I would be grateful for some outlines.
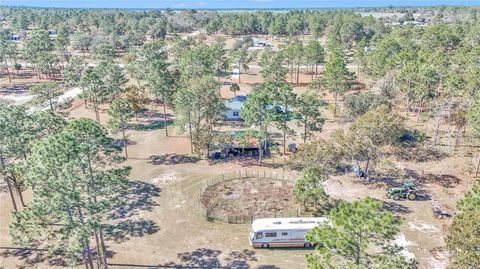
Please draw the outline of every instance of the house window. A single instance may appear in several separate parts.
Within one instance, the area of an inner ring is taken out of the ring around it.
[[[234,117],[238,117],[239,115],[239,111],[233,111],[233,115]]]
[[[277,233],[276,232],[274,233],[265,233],[265,237],[277,237]]]
[[[288,234],[288,232],[282,232],[282,236],[287,236]]]

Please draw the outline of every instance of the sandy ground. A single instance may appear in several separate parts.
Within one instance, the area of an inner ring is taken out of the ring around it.
[[[190,155],[190,144],[188,138],[169,125],[170,137],[166,137],[163,127],[155,125],[155,121],[162,118],[160,107],[151,107],[149,113],[133,123],[143,130],[128,130],[130,159],[126,162],[133,168],[130,177],[132,189],[137,190],[131,197],[132,204],[113,221],[122,224],[123,229],[110,235],[107,244],[111,255],[109,262],[112,268],[299,268],[305,267],[305,255],[313,250],[297,249],[275,249],[271,250],[253,249],[249,246],[247,237],[249,225],[229,224],[207,221],[200,200],[200,193],[207,180],[220,177],[222,173],[234,173],[241,171],[284,174],[293,179],[297,174],[272,165],[272,160],[267,160],[261,167],[252,159],[236,160],[212,164]],[[454,204],[473,183],[473,177],[469,168],[471,159],[458,153],[456,157],[447,157],[424,163],[396,161],[398,167],[415,175],[433,175],[434,181],[419,181],[421,191],[427,194],[428,199],[417,201],[391,201],[384,196],[389,185],[383,182],[364,183],[348,174],[336,177],[325,184],[326,189],[333,197],[349,200],[370,196],[386,202],[387,206],[404,220],[396,242],[405,247],[404,255],[418,259],[420,269],[445,269],[448,260],[444,247],[444,237],[450,221],[434,218],[431,208],[433,204],[448,208],[454,208]],[[21,251],[8,239],[8,224],[10,220],[11,203],[7,192],[3,190],[0,194],[0,268],[60,268],[60,265],[34,259],[42,250]],[[239,95],[248,93],[254,84],[262,81],[258,67],[253,63],[247,74],[242,70]],[[334,130],[340,127],[339,122],[332,117],[331,106],[322,110],[327,120],[319,137],[327,137]],[[6,81],[1,82],[2,91],[0,95],[11,96],[21,95],[25,93],[10,90],[36,80],[15,78],[14,87],[5,85]],[[76,101],[71,111],[70,118],[86,117],[94,119],[94,112],[85,109],[81,101]],[[224,99],[233,97],[233,93],[229,91],[230,83],[237,82],[235,78],[224,78],[221,92]],[[297,95],[305,91],[311,76],[301,75],[299,85],[294,85]],[[431,130],[433,124],[418,121],[410,116],[409,125],[424,130]],[[247,127],[243,124],[232,122],[218,127],[224,131]],[[106,106],[102,106],[101,122],[106,123]],[[334,98],[328,92],[324,99],[331,104]],[[289,138],[288,142],[301,143],[301,138]],[[453,184],[444,184],[445,179],[457,178]],[[284,156],[276,156],[275,161],[283,161]],[[225,42],[233,45],[232,38]],[[168,111],[169,117],[173,119],[172,112]],[[291,127],[298,129],[292,121]],[[26,200],[30,199],[27,192]]]

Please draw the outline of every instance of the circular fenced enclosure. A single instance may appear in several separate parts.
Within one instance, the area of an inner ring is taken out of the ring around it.
[[[283,175],[269,175],[258,173],[247,173],[243,174],[239,172],[228,176],[222,175],[222,178],[215,180],[209,180],[204,187],[201,196],[201,201],[205,209],[206,218],[211,221],[216,220],[231,223],[248,223],[257,218],[290,217],[298,216],[299,212],[299,207],[294,198],[293,191],[294,180],[290,179],[285,179]]]

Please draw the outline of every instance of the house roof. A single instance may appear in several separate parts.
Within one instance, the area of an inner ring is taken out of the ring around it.
[[[241,109],[246,101],[247,97],[245,96],[237,96],[235,97],[230,99],[226,101],[225,102],[225,106],[227,109],[234,110],[241,110]]]

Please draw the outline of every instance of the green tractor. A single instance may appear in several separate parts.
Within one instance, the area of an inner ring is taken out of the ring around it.
[[[415,188],[415,183],[410,181],[403,183],[403,187],[398,187],[390,188],[388,192],[388,197],[393,199],[394,200],[406,199],[411,200],[416,200],[417,196],[417,194]]]

